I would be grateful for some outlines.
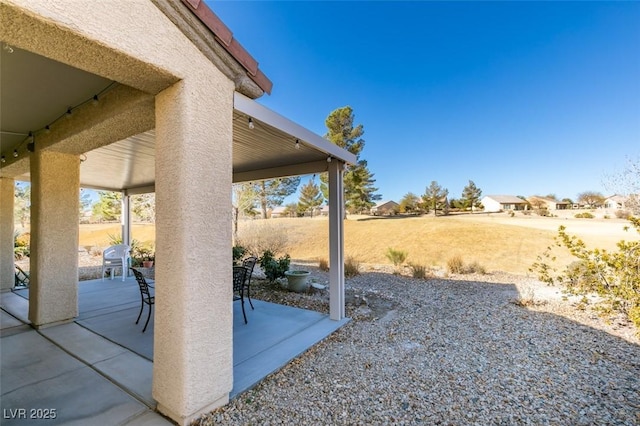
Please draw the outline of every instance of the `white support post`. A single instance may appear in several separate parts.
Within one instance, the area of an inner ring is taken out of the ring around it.
[[[344,193],[343,176],[344,164],[339,161],[335,160],[329,163],[328,177],[329,183],[329,234],[330,266],[330,318],[333,320],[342,320],[345,316],[345,288],[344,265]]]
[[[131,216],[130,201],[130,197],[126,191],[122,191],[121,211],[122,243],[131,246]],[[123,265],[123,272],[124,276],[129,277],[129,265]]]

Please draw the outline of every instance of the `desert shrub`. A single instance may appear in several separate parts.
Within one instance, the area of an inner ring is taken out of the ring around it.
[[[258,261],[261,267],[264,272],[267,279],[272,282],[279,278],[285,278],[285,272],[289,269],[290,263],[290,256],[287,254],[280,258],[276,259],[271,251],[267,250],[263,254]]]
[[[408,253],[400,250],[396,250],[390,247],[389,247],[386,253],[386,257],[393,263],[397,273],[399,269],[405,261],[408,255]]]
[[[486,268],[476,261],[474,261],[466,265],[460,255],[455,255],[447,261],[447,269],[449,273],[462,274],[469,274],[473,273],[486,274]]]
[[[447,262],[447,269],[449,273],[464,273],[464,263],[462,257],[459,255],[454,255],[454,256],[448,259]]]
[[[539,208],[534,210],[537,215],[540,216],[545,217],[549,215],[549,213],[547,209]]]
[[[515,212],[513,211],[509,211],[509,213],[508,213],[510,217],[514,217],[515,216]]]
[[[486,268],[476,261],[473,261],[473,262],[469,264],[464,267],[464,273],[471,273],[486,274]]]
[[[610,252],[602,249],[588,249],[583,241],[566,233],[566,228],[561,226],[555,239],[555,247],[566,248],[577,260],[559,272],[550,264],[555,261],[552,251],[554,246],[549,247],[537,259],[530,269],[531,272],[537,272],[540,280],[549,284],[560,283],[568,294],[583,295],[595,293],[604,299],[600,305],[602,313],[607,311],[622,313],[638,327],[640,327],[640,240],[628,242],[622,240],[617,243],[618,250]],[[630,221],[635,230],[640,233],[640,218],[630,217]]]
[[[14,259],[19,260],[30,256],[30,233],[26,233],[20,234],[17,230],[14,234]]]
[[[413,278],[422,279],[426,279],[428,275],[428,269],[426,266],[413,263],[409,265],[411,269],[412,275]]]
[[[591,219],[595,217],[592,213],[586,212],[581,213],[575,214],[574,218],[587,218]]]
[[[238,245],[234,245],[232,249],[233,264],[235,265],[236,264],[242,259],[246,252],[246,249],[242,246]]]
[[[627,220],[631,217],[631,213],[629,211],[625,210],[616,210],[615,213],[616,218],[624,219],[628,219]]]
[[[532,215],[531,214],[531,210],[522,210],[521,213],[526,216]]]
[[[325,259],[320,259],[319,262],[319,269],[323,271],[329,271],[329,265],[327,260]]]
[[[287,233],[282,231],[277,224],[273,224],[268,221],[262,221],[257,224],[249,226],[242,230],[242,234],[238,239],[237,244],[245,248],[247,253],[253,256],[260,257],[264,252],[269,251],[275,255],[284,253],[287,242]]]
[[[346,277],[353,277],[359,275],[359,271],[360,263],[352,256],[347,256],[345,260],[344,267],[344,273]]]

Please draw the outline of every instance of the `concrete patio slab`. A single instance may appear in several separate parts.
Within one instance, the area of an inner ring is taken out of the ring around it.
[[[17,417],[23,408],[56,408],[57,418],[53,424],[148,425],[173,424],[153,410],[157,404],[152,397],[153,357],[153,314],[146,333],[142,333],[143,324],[135,324],[140,304],[139,291],[134,280],[130,278],[124,281],[99,280],[79,282],[79,315],[76,322],[35,330],[25,323],[28,312],[28,289],[2,294],[1,383],[1,408],[10,418],[2,418],[2,424],[30,424]],[[349,321],[333,321],[322,313],[254,300],[255,310],[245,304],[249,324],[244,324],[240,303],[233,303],[234,321],[234,386],[229,398],[235,398]],[[48,424],[40,419],[36,424]],[[141,321],[146,320],[146,310]]]

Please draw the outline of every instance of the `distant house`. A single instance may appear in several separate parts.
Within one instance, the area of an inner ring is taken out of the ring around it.
[[[532,206],[537,209],[556,210],[563,210],[572,208],[572,204],[568,202],[560,201],[547,197],[532,196],[527,199]]]
[[[627,204],[629,197],[624,196],[616,194],[607,197],[604,202],[604,208],[610,209],[623,210],[627,208],[626,204]]]
[[[287,217],[288,215],[286,211],[287,207],[285,206],[275,206],[271,211],[271,218]]]
[[[514,211],[513,210],[528,210],[528,202],[516,196],[506,195],[487,195],[481,199],[481,203],[484,207],[484,212]]]
[[[387,201],[382,201],[378,203],[373,207],[372,207],[370,211],[372,215],[396,215],[399,210],[399,204],[394,201],[390,200],[385,200]]]

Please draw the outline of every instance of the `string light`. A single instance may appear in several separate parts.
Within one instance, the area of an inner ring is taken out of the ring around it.
[[[30,141],[27,144],[27,150],[30,152],[34,152],[35,150],[35,137],[32,131],[29,132],[29,137]]]
[[[252,130],[254,129],[255,125],[253,122],[252,118],[249,118],[248,121],[248,128]]]
[[[327,159],[327,161],[329,164],[332,160],[331,156],[330,155]]]
[[[23,135],[27,137],[16,147],[13,152],[12,156],[16,159],[19,155],[19,150],[26,142],[28,151],[33,152],[35,148],[35,136],[40,133],[49,134],[53,125],[59,121],[62,117],[66,117],[68,119],[72,118],[73,111],[89,102],[96,106],[100,101],[100,97],[105,93],[112,89],[118,83],[114,81],[108,84],[109,85],[99,92],[86,100],[74,106],[69,106],[64,113],[42,128],[35,131],[31,131],[27,134],[21,133],[13,133],[16,135]],[[6,163],[6,158],[3,154],[1,163]],[[8,133],[7,131],[2,133]]]
[[[6,159],[4,155],[3,154],[0,158],[0,163],[5,163],[6,161]]]
[[[300,144],[298,139],[296,139],[295,148],[296,149],[300,150],[298,149],[300,149]]]

